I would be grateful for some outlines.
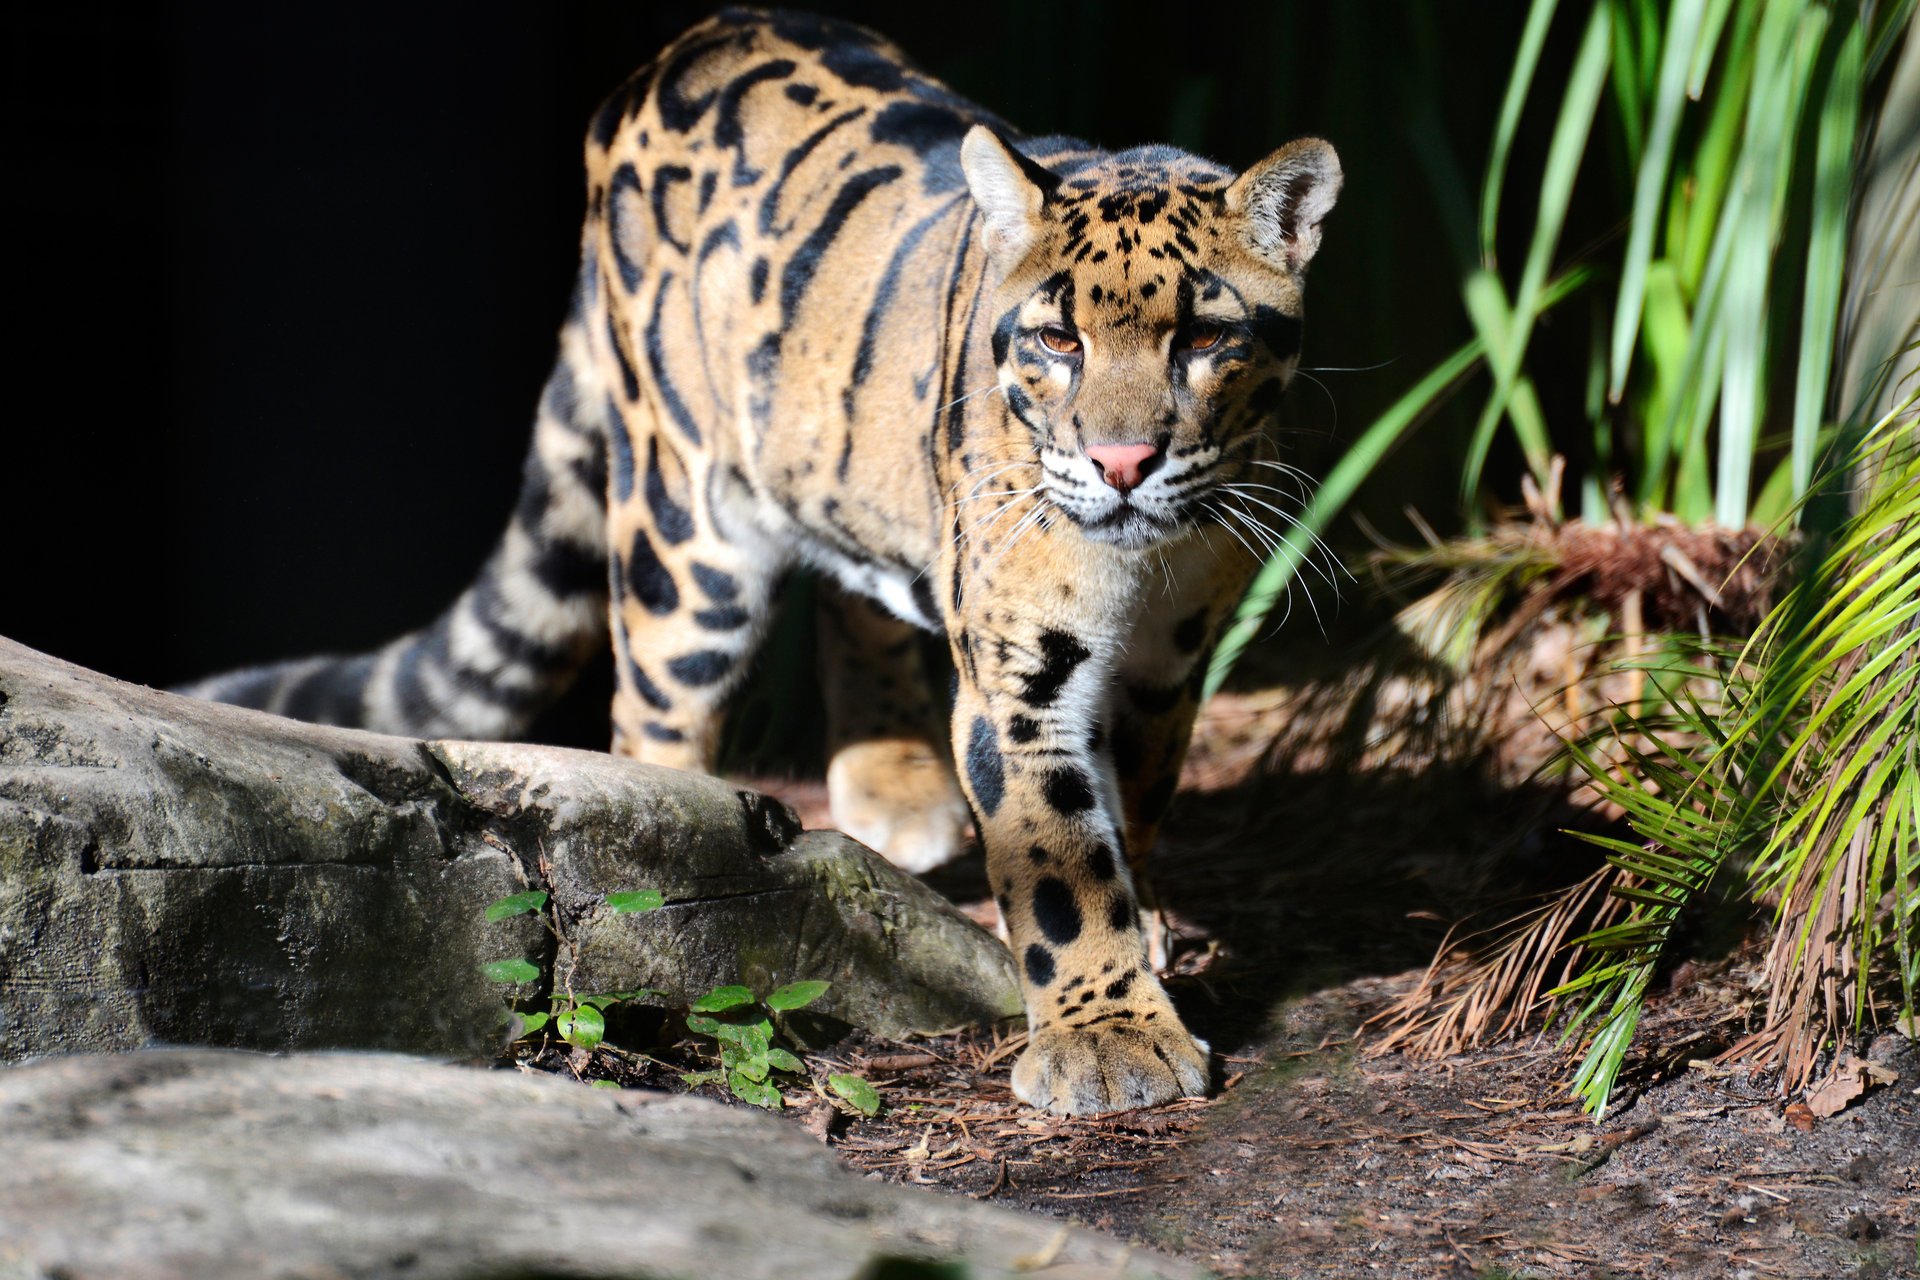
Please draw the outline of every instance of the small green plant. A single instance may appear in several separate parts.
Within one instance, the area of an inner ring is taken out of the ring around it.
[[[500,898],[486,907],[486,920],[493,922],[522,915],[535,915],[562,950],[564,963],[556,966],[556,983],[546,1010],[511,1010],[510,1016],[514,1040],[530,1037],[550,1027],[570,1047],[590,1051],[598,1047],[605,1039],[605,1010],[619,1002],[662,997],[662,993],[644,989],[609,993],[577,994],[572,990],[573,945],[556,927],[547,909],[551,897],[546,890],[532,890]],[[517,987],[537,982],[541,970],[528,959],[514,957],[482,964],[482,973],[491,980]],[[655,910],[664,904],[664,897],[657,889],[606,894],[607,905],[617,914],[636,914]]]
[[[813,980],[787,984],[770,993],[763,1002],[757,1002],[750,988],[735,984],[719,986],[693,1002],[686,1023],[688,1030],[716,1042],[720,1065],[717,1069],[683,1074],[682,1080],[691,1086],[724,1081],[734,1095],[757,1106],[777,1110],[785,1104],[772,1076],[775,1071],[804,1075],[804,1065],[796,1055],[775,1043],[775,1017],[811,1004],[829,989],[828,982]]]
[[[806,980],[783,985],[758,1002],[750,988],[735,983],[717,987],[690,1003],[686,1029],[716,1043],[719,1068],[681,1074],[690,1087],[723,1081],[734,1095],[754,1105],[777,1110],[785,1105],[772,1073],[805,1076],[805,1064],[793,1051],[776,1043],[779,1016],[809,1006],[831,987],[826,981]],[[605,1009],[624,1001],[665,1001],[664,993],[645,989],[603,994],[576,994],[571,986],[575,947],[551,920],[549,893],[532,890],[497,899],[486,908],[486,920],[493,922],[523,915],[536,915],[560,948],[555,987],[546,1010],[512,1010],[514,1041],[549,1030],[571,1047],[591,1051],[605,1040]],[[873,1085],[855,1074],[829,1074],[826,1087],[849,1107],[870,1118],[880,1112],[881,1100]],[[513,957],[482,964],[482,971],[490,980],[518,987],[538,982],[541,970],[528,959]],[[659,890],[608,893],[604,899],[615,914],[641,914],[659,909],[666,901]]]

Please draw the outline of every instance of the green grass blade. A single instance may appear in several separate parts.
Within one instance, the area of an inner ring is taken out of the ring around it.
[[[1722,318],[1725,312],[1717,297],[1703,308],[1702,333],[1689,356],[1687,383],[1673,405],[1678,425],[1667,433],[1678,445],[1671,509],[1686,524],[1699,524],[1713,516],[1715,490],[1708,469],[1707,435],[1717,405],[1721,369],[1725,358],[1726,328]]]
[[[1604,331],[1599,321],[1600,305],[1596,299],[1588,345],[1587,375],[1584,408],[1589,428],[1591,463],[1580,481],[1580,517],[1590,524],[1603,524],[1611,514],[1609,499],[1602,485],[1615,474],[1614,426],[1606,407],[1606,356]]]
[[[1498,275],[1481,268],[1470,273],[1463,286],[1463,297],[1470,317],[1490,359],[1502,362],[1494,365],[1496,384],[1510,387],[1503,404],[1513,420],[1530,468],[1542,478],[1551,464],[1552,449],[1543,414],[1530,382],[1516,367],[1503,363],[1512,355],[1515,322]],[[1462,471],[1462,499],[1471,508],[1478,489],[1484,463],[1499,423],[1501,404],[1490,402],[1477,424]]]
[[[1744,191],[1731,249],[1725,314],[1726,343],[1721,386],[1715,518],[1725,528],[1742,528],[1747,522],[1752,470],[1766,398],[1768,307],[1774,249],[1782,233],[1786,185],[1806,83],[1826,24],[1825,10],[1774,4],[1762,16],[1736,180]]]
[[[1690,99],[1698,100],[1703,94],[1706,80],[1713,63],[1713,56],[1727,17],[1732,7],[1733,0],[1710,0],[1688,74],[1686,93]]]
[[[1497,123],[1494,141],[1482,191],[1480,211],[1480,248],[1483,265],[1493,269],[1497,262],[1496,242],[1498,210],[1509,157],[1519,121],[1557,5],[1557,0],[1532,0]]]
[[[1887,59],[1907,36],[1908,27],[1913,14],[1915,0],[1898,0],[1880,7],[1874,18],[1878,29],[1874,36],[1872,50],[1865,63],[1865,78],[1869,81],[1876,77]]]
[[[1594,7],[1568,80],[1544,168],[1533,237],[1511,310],[1516,318],[1536,315],[1538,300],[1571,203],[1572,192],[1606,78],[1610,52],[1611,9],[1603,4]],[[1496,377],[1496,387],[1476,429],[1475,440],[1490,439],[1493,426],[1510,411],[1533,325],[1529,322],[1509,324],[1501,351],[1489,355]],[[1552,449],[1543,425],[1525,408],[1512,417],[1535,480],[1544,490],[1548,485]],[[1526,401],[1530,406],[1534,399],[1529,386]]]
[[[1612,50],[1610,60],[1611,84],[1628,166],[1636,167],[1640,164],[1645,144],[1646,116],[1644,87],[1639,77],[1640,61],[1636,27],[1636,0],[1607,0],[1613,11],[1611,22]]]
[[[1514,301],[1516,315],[1534,316],[1571,203],[1572,192],[1605,79],[1609,54],[1609,10],[1596,5],[1569,76],[1566,95],[1553,133],[1543,174],[1534,235]],[[1507,338],[1514,357],[1507,363],[1517,369],[1520,346],[1532,327],[1530,323],[1511,332]]]
[[[1615,404],[1620,400],[1638,334],[1660,205],[1665,192],[1686,86],[1687,69],[1695,53],[1705,15],[1706,0],[1677,0],[1672,10],[1655,93],[1651,125],[1636,176],[1629,233],[1613,326],[1608,397]]]
[[[1820,109],[1812,205],[1790,452],[1792,496],[1796,501],[1809,491],[1820,430],[1825,418],[1845,264],[1848,218],[1861,93],[1866,35],[1863,25],[1853,22],[1846,31]]]
[[[1665,511],[1667,507],[1674,449],[1669,435],[1679,417],[1674,408],[1692,347],[1695,322],[1682,295],[1678,273],[1671,261],[1662,258],[1646,270],[1641,342],[1652,377],[1640,409],[1642,429],[1638,479],[1635,496],[1643,511]]]
[[[1721,68],[1721,79],[1708,106],[1708,120],[1691,152],[1691,164],[1676,193],[1685,211],[1681,234],[1669,243],[1669,254],[1679,266],[1682,282],[1690,298],[1703,294],[1703,277],[1720,234],[1727,200],[1734,194],[1733,175],[1738,156],[1748,91],[1755,65],[1755,31],[1760,5],[1740,4],[1735,11]]]

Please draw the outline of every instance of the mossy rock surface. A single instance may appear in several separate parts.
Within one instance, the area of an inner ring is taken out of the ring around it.
[[[159,1042],[257,1049],[358,1048],[469,1055],[498,1049],[504,989],[481,976],[484,962],[520,955],[536,960],[550,983],[556,958],[570,953],[575,992],[652,988],[684,1000],[723,982],[744,981],[758,990],[809,977],[835,984],[817,1008],[825,1017],[894,1037],[1017,1015],[1019,993],[1006,949],[920,883],[837,833],[805,833],[780,803],[717,780],[580,751],[501,744],[427,742],[310,725],[127,685],[0,639],[0,1061],[47,1053],[128,1049]],[[564,949],[530,916],[487,923],[486,904],[530,887],[550,889]],[[607,892],[658,888],[669,905],[645,916],[611,914]]]

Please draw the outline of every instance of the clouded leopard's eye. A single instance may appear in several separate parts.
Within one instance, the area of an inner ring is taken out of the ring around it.
[[[1181,336],[1179,346],[1186,351],[1205,351],[1218,345],[1225,335],[1224,329],[1218,325],[1201,323],[1193,325],[1186,329]]]
[[[1081,349],[1081,343],[1077,335],[1066,329],[1054,325],[1040,330],[1039,335],[1040,342],[1051,352],[1061,355],[1077,355]]]

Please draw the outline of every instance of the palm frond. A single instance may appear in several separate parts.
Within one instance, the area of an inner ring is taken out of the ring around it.
[[[1767,1025],[1743,1051],[1760,1051],[1780,1065],[1789,1087],[1805,1084],[1823,1046],[1862,1026],[1873,1004],[1870,978],[1877,955],[1896,954],[1903,1010],[1913,1012],[1912,927],[1920,906],[1920,880],[1914,876],[1915,795],[1920,792],[1920,555],[1920,443],[1911,396],[1869,433],[1850,469],[1870,479],[1861,505],[1804,583],[1785,599],[1751,646],[1757,675],[1741,727],[1762,744],[1781,744],[1772,759],[1756,750],[1745,761],[1756,786],[1755,807],[1767,824],[1749,873],[1754,894],[1776,904]]]
[[[1774,905],[1774,935],[1765,966],[1770,986],[1767,1025],[1729,1051],[1779,1066],[1785,1088],[1804,1087],[1827,1046],[1864,1024],[1872,1003],[1874,965],[1890,957],[1906,1015],[1914,1010],[1913,931],[1920,895],[1913,844],[1920,777],[1920,452],[1912,396],[1871,431],[1843,472],[1873,477],[1865,498],[1805,579],[1776,606],[1747,645],[1725,658],[1716,678],[1726,694],[1717,709],[1689,697],[1669,702],[1673,717],[1663,725],[1626,713],[1610,725],[1611,756],[1590,741],[1569,744],[1571,757],[1647,843],[1641,850],[1603,839],[1612,867],[1630,877],[1609,890],[1630,905],[1621,921],[1573,940],[1591,951],[1618,953],[1547,993],[1571,1004],[1567,1035],[1593,1028],[1573,1088],[1595,1113],[1605,1109],[1654,972],[1665,955],[1681,913],[1730,865],[1742,866],[1749,896]]]

